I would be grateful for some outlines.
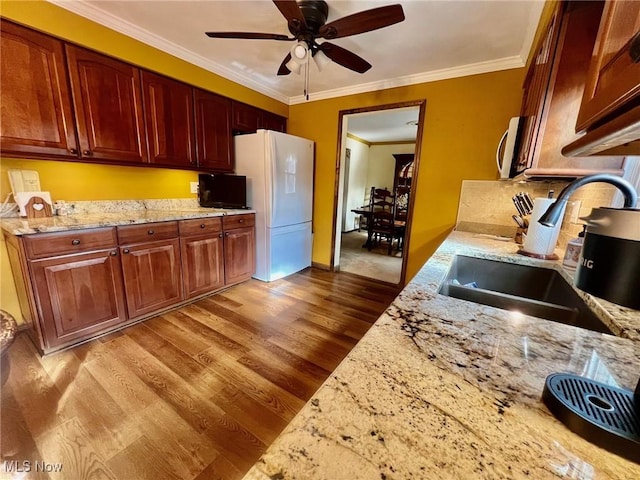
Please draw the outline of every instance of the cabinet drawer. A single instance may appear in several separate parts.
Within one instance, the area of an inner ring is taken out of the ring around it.
[[[213,233],[217,233],[222,231],[222,217],[215,217],[211,218],[199,218],[179,221],[179,231],[181,236],[189,236]]]
[[[222,217],[222,223],[224,230],[246,227],[251,227],[255,225],[255,214],[245,214],[241,215],[234,215],[226,216]]]
[[[178,224],[175,220],[170,222],[165,222],[151,223],[136,225],[118,226],[117,231],[118,239],[120,244],[127,244],[161,240],[174,238],[178,236]]]
[[[107,228],[103,228],[79,230],[71,232],[57,233],[48,233],[24,236],[24,241],[28,258],[33,259],[87,251],[115,247],[117,244],[116,229],[112,227]]]

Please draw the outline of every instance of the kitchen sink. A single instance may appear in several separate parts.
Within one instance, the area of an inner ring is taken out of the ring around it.
[[[566,280],[556,271],[551,269],[514,264],[491,260],[460,255],[456,255],[447,275],[441,285],[439,293],[444,295],[542,318],[599,332],[612,334],[610,330],[589,308]]]

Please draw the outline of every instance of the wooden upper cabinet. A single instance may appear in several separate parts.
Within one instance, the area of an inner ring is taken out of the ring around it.
[[[149,153],[149,162],[153,164],[182,167],[191,167],[197,164],[196,159],[195,130],[193,108],[193,87],[169,78],[142,70],[142,83],[147,142]]]
[[[232,149],[231,120],[231,99],[195,88],[195,96],[197,153],[198,166],[205,169],[223,172],[232,172],[234,168]]]
[[[640,98],[640,61],[634,62],[630,50],[633,39],[640,44],[640,1],[607,1],[605,6],[596,43],[590,65],[576,127],[577,132],[587,130],[614,112]]]
[[[257,131],[257,129],[261,127],[261,110],[255,107],[242,103],[234,101],[232,107],[232,128],[233,132],[238,134],[253,133]]]
[[[72,88],[81,155],[86,160],[112,161],[119,163],[141,164],[147,160],[147,152],[144,131],[144,123],[139,70],[133,66],[85,49],[66,44],[66,51]]]
[[[234,134],[241,134],[254,133],[259,129],[263,129],[286,132],[286,119],[280,116],[267,111],[262,110],[256,107],[239,102],[233,101],[232,110],[232,130]]]
[[[0,104],[2,105],[0,119],[0,148],[3,154],[9,153],[28,156],[77,158],[77,143],[62,41],[3,20],[0,25],[2,32],[0,36]]]
[[[262,111],[261,121],[259,125],[259,128],[281,132],[286,133],[286,118],[280,116],[270,112]]]

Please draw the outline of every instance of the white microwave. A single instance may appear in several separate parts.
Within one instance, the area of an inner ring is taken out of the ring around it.
[[[514,117],[510,119],[509,126],[501,138],[496,151],[496,163],[501,179],[506,179],[514,177],[519,173],[517,170],[517,159],[516,157],[518,144],[524,117]]]

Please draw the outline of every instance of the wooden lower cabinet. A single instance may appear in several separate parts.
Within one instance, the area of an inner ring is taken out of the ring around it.
[[[151,316],[162,310],[181,305],[188,301],[250,278],[255,271],[255,214],[238,215],[77,230],[65,232],[16,236],[5,234],[7,249],[23,315],[34,343],[44,355],[66,348]]]
[[[29,264],[45,351],[93,336],[126,320],[125,301],[120,264],[117,249],[111,249],[93,252],[62,256],[30,261]]]
[[[181,257],[185,298],[190,299],[219,289],[224,287],[224,263],[223,244],[222,221],[221,217],[181,220],[179,224]]]
[[[256,265],[255,254],[256,250],[255,235],[255,214],[241,214],[243,215],[222,216],[222,226],[224,233],[225,279],[225,285],[231,285],[250,279],[255,272]]]
[[[119,247],[122,255],[122,266],[129,318],[136,318],[146,314],[180,302],[183,298],[179,240],[177,239]]]

